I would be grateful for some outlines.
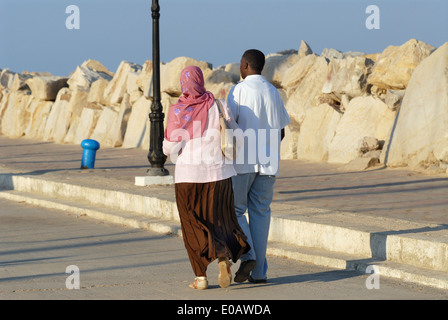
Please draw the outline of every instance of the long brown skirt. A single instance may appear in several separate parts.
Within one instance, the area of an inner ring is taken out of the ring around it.
[[[216,259],[226,257],[235,262],[239,259],[242,254],[248,252],[250,247],[246,241],[247,239],[238,223],[235,212],[234,205],[234,199],[231,178],[207,183],[175,183],[175,190],[177,205],[180,217],[182,232],[185,246],[194,272],[196,276],[206,276],[207,266]]]

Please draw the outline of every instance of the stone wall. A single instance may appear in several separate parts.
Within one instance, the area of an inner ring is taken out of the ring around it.
[[[397,167],[405,166],[414,170],[428,169],[432,172],[446,172],[448,165],[448,42],[437,49],[423,42],[412,39],[400,46],[389,46],[382,53],[368,54],[356,52],[343,53],[330,48],[317,55],[303,40],[297,49],[267,55],[263,76],[278,88],[291,118],[282,147],[282,158],[343,164],[349,169],[364,169],[379,163]],[[5,69],[0,72],[0,134],[12,137],[25,137],[58,143],[79,144],[83,139],[90,138],[99,141],[102,147],[149,148],[148,118],[152,97],[152,61],[146,61],[143,66],[123,60],[114,74],[97,61],[87,60],[67,77],[57,77],[47,73],[15,73]],[[179,79],[180,72],[187,65],[197,65],[203,70],[206,88],[218,98],[226,98],[230,88],[240,80],[238,63],[229,64],[214,69],[209,63],[185,57],[180,57],[161,65],[161,97],[165,115],[170,104],[176,103],[181,93]]]

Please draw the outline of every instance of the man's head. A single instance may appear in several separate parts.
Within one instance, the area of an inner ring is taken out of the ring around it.
[[[244,80],[248,75],[261,74],[265,63],[265,55],[260,51],[256,49],[251,49],[246,51],[245,51],[241,59],[240,68],[241,76]]]

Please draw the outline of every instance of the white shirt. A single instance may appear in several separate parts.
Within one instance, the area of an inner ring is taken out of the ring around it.
[[[290,122],[289,116],[284,106],[283,102],[277,89],[271,84],[261,75],[249,75],[241,82],[233,87],[229,93],[228,98],[228,105],[234,116],[238,125],[242,130],[244,138],[244,144],[238,151],[238,156],[234,163],[237,173],[243,173],[258,172],[264,175],[278,175],[279,171],[281,129],[285,128]]]

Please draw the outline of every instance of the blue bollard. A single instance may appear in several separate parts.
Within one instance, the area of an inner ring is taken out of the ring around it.
[[[97,141],[90,139],[86,139],[81,142],[81,147],[83,148],[83,152],[81,165],[81,169],[93,169],[94,167],[95,160],[96,156],[96,150],[100,149],[100,145]]]

